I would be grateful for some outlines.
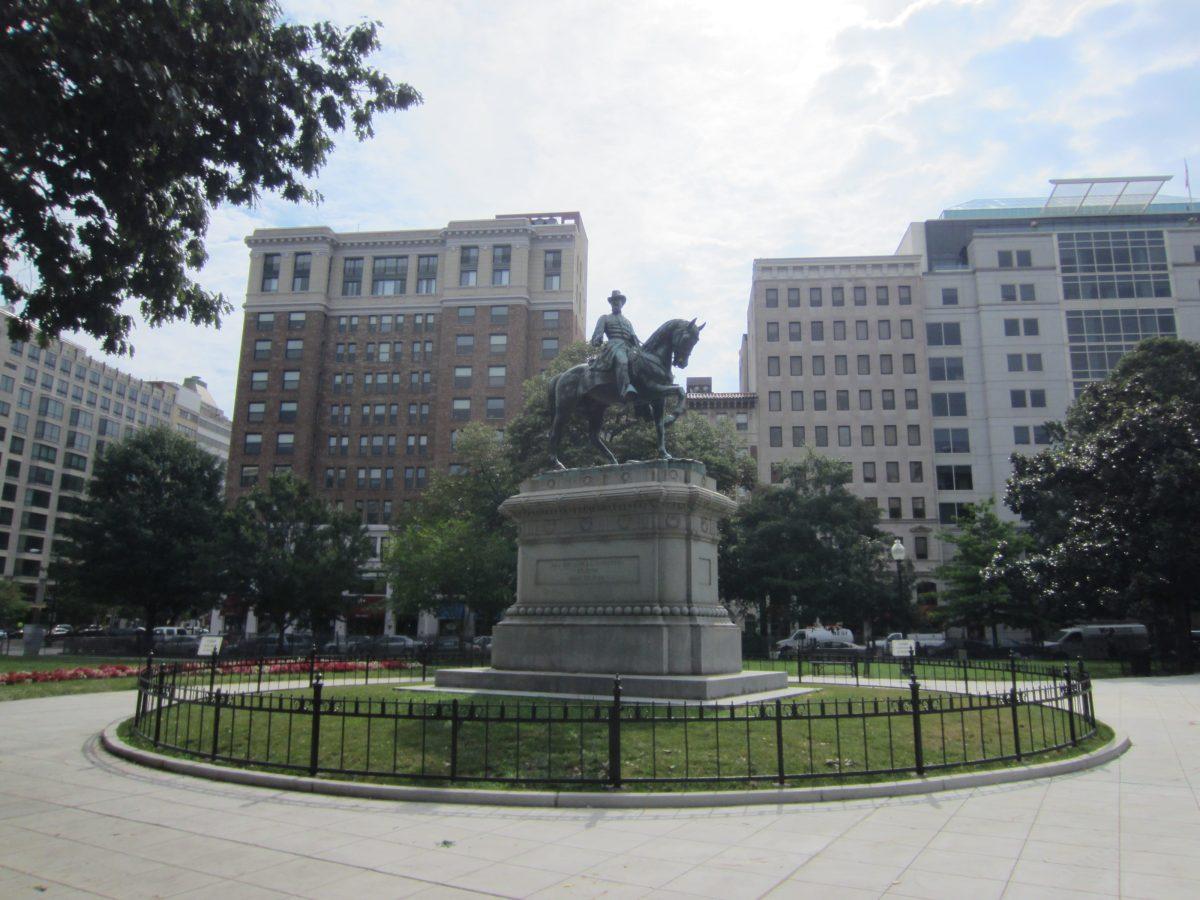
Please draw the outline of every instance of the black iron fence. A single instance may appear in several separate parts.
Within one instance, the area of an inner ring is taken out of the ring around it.
[[[868,776],[920,775],[972,765],[1029,759],[1078,744],[1097,733],[1090,679],[1083,669],[1042,664],[915,661],[902,673],[901,665],[828,658],[757,663],[793,667],[803,681],[857,685],[868,693],[860,697],[797,697],[710,705],[631,701],[622,697],[619,677],[610,700],[592,701],[517,698],[459,699],[342,690],[382,683],[401,686],[426,679],[438,664],[457,665],[468,659],[382,660],[332,659],[310,656],[209,663],[149,662],[139,678],[133,732],[155,747],[224,763],[339,778],[439,782],[496,782],[552,786],[676,785],[689,782],[800,783]]]

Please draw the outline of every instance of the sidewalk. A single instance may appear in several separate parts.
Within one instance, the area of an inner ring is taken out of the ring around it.
[[[132,711],[133,693],[80,695],[0,704],[0,896],[208,897],[526,897],[925,897],[1197,897],[1200,888],[1200,677],[1095,682],[1098,716],[1131,736],[1135,747],[1114,765],[1057,780],[915,798],[802,807],[746,807],[715,810],[583,811],[413,805],[296,795],[200,781],[141,769],[110,758],[96,747],[94,736],[103,725]]]

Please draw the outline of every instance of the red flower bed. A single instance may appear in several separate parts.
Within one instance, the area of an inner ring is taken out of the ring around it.
[[[51,670],[29,671],[18,671],[7,673],[0,673],[0,685],[12,684],[56,682],[90,679],[101,679],[133,676],[139,672],[138,667],[122,664],[112,664],[96,667],[76,667]]]

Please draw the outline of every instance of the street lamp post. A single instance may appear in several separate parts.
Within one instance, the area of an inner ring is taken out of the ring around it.
[[[889,551],[892,558],[896,562],[897,585],[897,592],[901,607],[903,607],[905,598],[904,596],[903,583],[902,566],[907,554],[905,547],[901,539],[897,537],[894,542]]]

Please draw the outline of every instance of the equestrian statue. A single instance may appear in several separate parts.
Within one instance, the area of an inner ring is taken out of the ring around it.
[[[695,320],[672,319],[663,324],[643,344],[639,341],[630,322],[621,314],[626,297],[615,289],[609,299],[613,312],[600,317],[590,343],[601,350],[595,357],[551,378],[548,388],[548,399],[553,418],[549,439],[551,460],[559,468],[566,468],[558,457],[560,443],[569,417],[578,407],[587,419],[590,442],[615,465],[618,461],[599,435],[605,410],[613,404],[631,403],[637,411],[656,423],[659,459],[670,459],[665,442],[665,431],[686,409],[686,390],[672,382],[671,367],[684,368],[705,324],[697,325]],[[677,402],[671,414],[666,414],[666,400],[673,396]]]

